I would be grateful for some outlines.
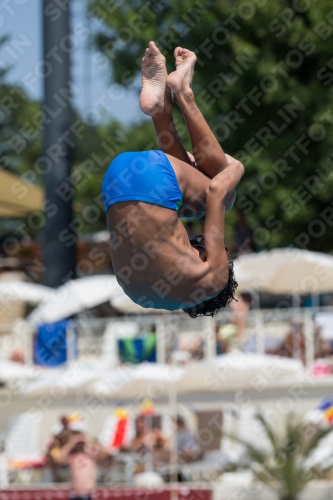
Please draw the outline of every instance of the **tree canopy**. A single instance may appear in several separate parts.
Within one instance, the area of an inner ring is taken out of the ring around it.
[[[10,71],[10,67],[0,68],[0,167],[9,169],[20,173],[24,172],[40,153],[41,147],[41,119],[42,117],[39,103],[31,100],[19,85],[14,86],[4,83],[4,78],[8,71]],[[6,44],[8,37],[3,35],[0,39],[0,50]]]
[[[225,151],[241,160],[245,164],[246,173],[237,189],[236,208],[245,215],[254,232],[254,240],[259,248],[292,245],[319,251],[331,251],[333,247],[332,165],[333,111],[333,65],[332,52],[333,12],[329,2],[304,0],[278,0],[274,2],[263,0],[223,2],[225,1],[177,0],[162,1],[126,0],[121,2],[90,0],[89,14],[103,22],[94,42],[108,59],[113,80],[126,87],[132,86],[139,73],[141,57],[149,41],[154,40],[166,57],[169,71],[174,68],[173,51],[177,45],[184,46],[197,53],[198,58],[193,88],[198,104]],[[143,122],[143,144],[154,141],[153,125]],[[140,144],[135,136],[141,129],[137,124],[128,138],[127,150]],[[233,210],[228,217],[230,225],[234,224],[237,211]],[[179,134],[184,137],[184,129]]]

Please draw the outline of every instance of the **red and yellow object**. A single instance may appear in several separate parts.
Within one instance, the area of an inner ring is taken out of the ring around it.
[[[325,411],[324,412],[325,420],[330,423],[332,423],[333,421],[333,406],[332,406]]]
[[[110,447],[118,449],[125,445],[128,430],[129,420],[128,414],[125,408],[120,407],[115,410],[114,415],[116,420],[115,425],[114,431],[111,438]]]
[[[141,409],[140,414],[144,416],[150,416],[155,414],[155,409],[153,401],[147,399],[143,401],[141,405]]]

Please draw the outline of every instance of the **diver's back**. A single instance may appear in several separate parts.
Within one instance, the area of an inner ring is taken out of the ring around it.
[[[178,259],[184,255],[184,249],[188,244],[187,234],[175,211],[158,206],[143,202],[131,201],[116,204],[110,207],[107,214],[107,220],[110,233],[112,262],[115,273],[119,282],[127,294],[137,303],[140,297],[147,297],[143,300],[153,300],[154,304],[148,307],[165,308],[166,303],[156,290],[157,282],[164,279],[163,275],[168,273]],[[177,309],[176,303],[173,308]]]

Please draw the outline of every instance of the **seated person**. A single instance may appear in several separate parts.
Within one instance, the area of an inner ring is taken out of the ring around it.
[[[191,462],[197,460],[201,458],[202,454],[200,447],[194,435],[187,427],[184,419],[179,414],[176,419],[177,427],[177,443],[178,461],[179,463],[186,462]]]
[[[90,439],[87,443],[86,450],[88,454],[94,458],[97,466],[104,468],[108,468],[112,465],[113,461],[113,456],[106,447],[100,444],[97,439]]]
[[[135,424],[135,436],[127,447],[123,447],[121,451],[129,451],[135,453],[139,459],[140,464],[139,464],[135,472],[142,472],[144,469],[144,462],[148,452],[152,454],[152,462],[155,463],[155,456],[160,457],[161,453],[165,448],[167,440],[157,428],[148,429],[146,425],[145,416],[140,414],[136,419]]]
[[[305,363],[305,345],[304,328],[303,323],[299,322],[291,323],[291,328],[287,333],[285,337],[277,348],[267,350],[266,353],[280,356],[284,357],[300,359]]]
[[[73,430],[68,427],[68,419],[64,416],[61,420],[63,426],[63,430],[55,436],[49,446],[47,453],[47,463],[51,468],[54,477],[56,481],[70,481],[72,485],[72,489],[70,498],[74,500],[89,500],[96,487],[97,473],[97,466],[110,466],[112,461],[112,457],[104,447],[99,444],[97,440],[92,440],[88,438],[81,432],[77,430]]]
[[[248,312],[251,306],[251,295],[247,293],[242,293],[237,295],[235,300],[230,303],[230,308],[233,312],[232,316],[231,321],[237,328],[237,332],[236,339],[238,344],[243,340],[245,332],[246,324],[247,320]]]
[[[46,454],[46,461],[51,470],[54,482],[68,482],[70,475],[68,460],[67,460],[69,453],[73,453],[82,451],[84,447],[84,437],[82,433],[77,430],[70,429],[69,420],[66,416],[61,418],[61,423],[63,427],[62,430],[52,437],[48,446]]]

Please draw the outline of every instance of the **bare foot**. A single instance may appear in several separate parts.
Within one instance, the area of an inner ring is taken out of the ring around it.
[[[170,97],[170,92],[166,85],[167,73],[165,61],[165,57],[161,53],[153,41],[150,41],[148,47],[142,60],[142,90],[140,96],[140,107],[145,114],[149,116],[153,116],[157,113],[163,111],[166,106],[169,105]]]
[[[194,68],[197,58],[194,52],[188,50],[180,47],[177,47],[174,52],[176,68],[176,71],[172,72],[167,78],[167,85],[175,95],[182,92],[192,92],[191,88],[194,72]]]

